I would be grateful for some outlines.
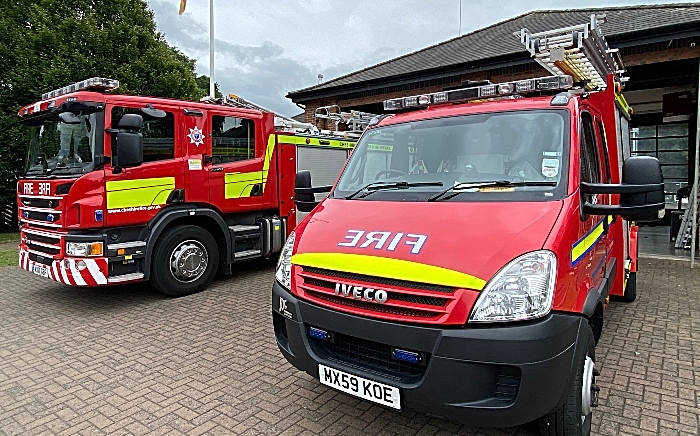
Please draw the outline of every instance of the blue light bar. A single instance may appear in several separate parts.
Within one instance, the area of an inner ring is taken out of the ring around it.
[[[42,100],[45,100],[81,90],[110,91],[118,88],[120,84],[118,80],[104,78],[94,77],[89,79],[79,82],[42,94]]]
[[[569,89],[573,87],[573,77],[565,75],[561,75],[515,81],[497,84],[491,84],[448,91],[392,99],[384,101],[384,110],[389,111],[421,107],[444,103],[454,103],[500,97],[520,95],[537,92]]]
[[[331,336],[329,332],[314,327],[310,327],[310,336],[316,339],[327,341],[331,338]]]
[[[421,356],[419,353],[398,349],[394,349],[392,354],[394,359],[403,361],[416,364],[421,362]]]

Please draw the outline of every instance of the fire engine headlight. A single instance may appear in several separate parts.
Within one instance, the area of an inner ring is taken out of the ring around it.
[[[291,283],[291,275],[292,267],[291,260],[295,239],[295,232],[292,231],[287,240],[281,252],[276,271],[276,279],[281,285],[287,289],[290,289]]]
[[[499,271],[489,282],[481,293],[469,318],[469,322],[474,323],[519,321],[538,318],[547,315],[551,310],[555,286],[556,268],[556,256],[552,251],[542,250],[525,254],[513,260]]]
[[[69,256],[80,257],[99,256],[103,256],[103,242],[84,243],[70,242],[66,242],[66,254]]]

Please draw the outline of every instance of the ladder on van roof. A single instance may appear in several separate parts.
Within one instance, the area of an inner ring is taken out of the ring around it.
[[[526,27],[515,33],[520,39],[535,60],[552,74],[557,76],[566,75],[572,76],[575,82],[581,82],[587,91],[601,91],[607,88],[607,75],[614,74],[620,83],[627,81],[628,77],[623,77],[625,70],[618,49],[610,49],[599,25],[606,22],[606,15],[591,14],[589,23],[536,33],[531,33]]]
[[[347,126],[346,131],[358,134],[362,133],[370,124],[371,121],[379,115],[361,111],[353,110],[344,113],[338,105],[329,105],[320,107],[315,110],[315,119],[326,119],[334,123],[337,130],[338,124],[344,124]]]

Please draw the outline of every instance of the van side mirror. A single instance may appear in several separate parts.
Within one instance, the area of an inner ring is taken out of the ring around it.
[[[620,194],[620,205],[603,205],[584,203],[583,210],[584,214],[601,215],[618,215],[627,220],[641,222],[656,221],[663,218],[665,209],[665,200],[661,167],[658,159],[648,156],[634,156],[625,160],[623,164],[621,184],[594,184],[582,182],[580,191],[585,194]]]
[[[298,210],[302,212],[311,212],[320,202],[315,200],[315,193],[331,192],[332,186],[312,187],[310,170],[302,170],[297,172],[295,180],[295,203]]]
[[[116,148],[114,155],[116,156],[115,169],[117,173],[121,171],[121,168],[135,167],[140,166],[143,162],[143,138],[140,130],[142,126],[143,120],[142,116],[137,114],[126,114],[120,119],[117,130],[110,129],[110,133],[117,133],[113,143]]]

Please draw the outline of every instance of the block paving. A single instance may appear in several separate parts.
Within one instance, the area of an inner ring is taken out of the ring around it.
[[[78,289],[56,284],[13,267],[0,268],[0,435],[64,434],[69,435],[129,434],[178,435],[227,434],[281,435],[532,435],[532,426],[504,429],[480,429],[412,412],[397,412],[333,391],[284,361],[274,342],[270,310],[270,291],[275,269],[270,261],[245,265],[245,271],[215,281],[209,290],[180,299],[165,298],[145,284],[97,289]],[[700,408],[700,273],[683,261],[642,259],[638,283],[639,298],[632,304],[613,302],[606,314],[606,326],[596,356],[602,372],[600,406],[594,413],[594,435],[698,435]]]

